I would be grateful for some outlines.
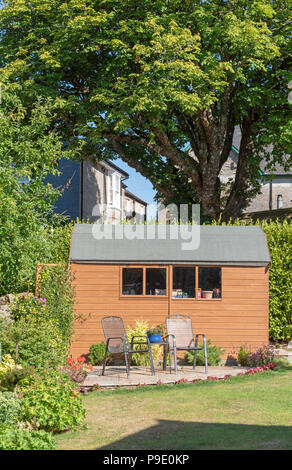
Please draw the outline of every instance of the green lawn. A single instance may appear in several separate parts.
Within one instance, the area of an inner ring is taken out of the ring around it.
[[[87,428],[76,432],[69,432],[57,435],[58,449],[134,449],[170,449],[292,449],[292,368],[286,368],[279,371],[269,371],[249,377],[237,377],[230,380],[212,383],[184,384],[173,386],[144,387],[132,390],[95,391],[84,397],[84,402],[87,412]]]

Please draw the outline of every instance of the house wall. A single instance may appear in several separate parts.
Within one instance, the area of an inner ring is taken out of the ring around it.
[[[95,161],[90,158],[83,162],[83,217],[86,221],[88,218],[90,222],[95,222],[99,217],[103,217],[103,213],[101,213],[100,205],[106,205],[107,201],[107,196],[106,192],[107,184],[107,170]]]
[[[75,305],[76,320],[74,338],[71,345],[71,352],[74,357],[83,354],[87,354],[91,345],[104,340],[101,324],[101,318],[108,315],[117,315],[123,318],[126,326],[133,325],[137,319],[146,319],[151,327],[164,322],[168,314],[183,314],[192,316],[194,333],[205,333],[208,339],[225,349],[225,358],[229,355],[236,356],[241,345],[245,344],[254,349],[264,343],[268,343],[269,294],[268,289],[268,269],[264,267],[222,267],[222,299],[201,300],[189,299],[181,299],[173,300],[167,297],[122,297],[120,285],[121,267],[116,265],[72,264],[76,300]],[[172,283],[172,268],[168,267],[168,291]]]
[[[56,213],[63,214],[74,220],[78,217],[80,217],[80,162],[67,159],[61,159],[59,163],[58,169],[61,173],[58,175],[48,175],[43,182],[52,184],[53,187],[60,189],[62,193],[53,206]]]
[[[110,206],[108,201],[109,170],[104,167],[98,162],[91,158],[88,158],[83,164],[83,220],[89,220],[91,224],[101,218],[110,222],[121,221],[121,210]],[[121,198],[122,196],[122,189],[121,191]]]
[[[248,207],[245,211],[250,212],[273,209],[277,209],[277,198],[281,194],[283,203],[282,208],[287,208],[292,207],[292,177],[286,176],[279,177],[272,179],[272,205],[271,209],[269,205],[270,195],[270,182],[268,181],[262,183],[261,192],[253,199]]]
[[[220,180],[224,183],[228,182],[230,180],[234,180],[237,166],[238,155],[237,154],[233,149],[226,161],[223,165],[220,172]]]
[[[261,192],[253,198],[251,202],[244,212],[252,212],[277,209],[277,202],[278,194],[282,196],[282,208],[288,208],[292,207],[292,175],[278,175],[272,179],[272,207],[270,207],[270,182],[264,179],[260,181],[261,185]],[[236,152],[233,149],[228,158],[222,167],[220,174],[220,179],[222,183],[227,183],[234,180],[236,171],[238,156]]]
[[[133,214],[135,214],[134,217],[136,218],[137,222],[144,222],[144,221],[146,217],[146,206],[142,204],[130,195],[123,188],[123,218],[125,219],[129,219],[133,218]]]

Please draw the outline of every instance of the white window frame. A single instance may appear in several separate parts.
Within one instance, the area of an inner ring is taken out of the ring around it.
[[[120,210],[121,208],[121,177],[117,172],[113,171],[109,171],[108,176],[108,204],[109,206]]]

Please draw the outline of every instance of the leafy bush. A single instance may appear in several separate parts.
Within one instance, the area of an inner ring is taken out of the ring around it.
[[[12,392],[16,390],[17,384],[21,379],[32,373],[32,368],[23,368],[19,365],[16,365],[14,360],[12,359],[10,355],[3,356],[3,360],[0,364],[0,391],[7,391]]]
[[[30,319],[23,317],[17,321],[10,323],[6,331],[0,335],[3,349],[10,354],[17,362],[24,366],[33,366],[39,369],[50,367],[55,367],[64,363],[67,353],[67,345],[63,340],[59,332],[56,324],[51,320],[40,322],[36,322],[34,318]]]
[[[20,369],[16,368],[9,370],[1,377],[0,382],[0,391],[5,391],[16,392],[17,388],[18,382],[23,379],[30,376],[34,373],[34,368],[27,366]]]
[[[248,366],[248,358],[249,352],[245,346],[243,345],[241,345],[240,350],[238,356],[238,363],[242,366]]]
[[[262,347],[261,347],[256,351],[252,353],[251,351],[248,355],[248,364],[246,364],[250,367],[254,367],[263,366],[273,362],[275,356],[273,347],[269,346],[270,345],[266,345]]]
[[[38,293],[42,298],[46,298],[47,309],[49,317],[57,326],[62,339],[69,345],[70,337],[73,331],[74,311],[74,293],[72,287],[72,276],[67,264],[68,257],[65,264],[54,266],[43,266],[39,273],[39,276],[37,285]]]
[[[40,369],[64,364],[68,353],[70,336],[72,331],[74,314],[73,315],[74,299],[71,284],[71,278],[68,269],[63,266],[53,266],[53,270],[46,267],[40,272],[38,288],[45,292],[47,296],[36,296],[30,293],[18,296],[15,301],[11,312],[15,322],[0,319],[0,341],[4,350],[12,355],[15,360],[23,365],[30,365]]]
[[[9,372],[15,369],[19,369],[23,368],[19,365],[16,365],[15,362],[12,357],[8,354],[7,354],[3,356],[2,361],[0,364],[0,383],[2,379],[8,372]]]
[[[89,359],[91,364],[94,365],[98,365],[102,364],[105,356],[106,345],[104,341],[100,343],[91,345],[89,355]],[[108,353],[107,358],[108,359],[112,358],[114,356]]]
[[[127,330],[127,334],[130,345],[131,343],[131,339],[135,336],[144,336],[146,341],[147,335],[147,331],[150,329],[147,321],[141,320],[136,320],[134,328],[130,327]],[[149,353],[141,353],[137,354],[132,354],[132,364],[139,366],[146,366],[150,365]],[[162,353],[162,349],[157,345],[156,346],[152,345],[152,352],[153,360],[157,360],[161,358]],[[145,345],[134,345],[134,350],[138,350],[145,349]],[[142,339],[138,337],[137,341],[141,341]]]
[[[215,366],[219,365],[221,361],[221,357],[225,350],[215,345],[211,345],[211,341],[207,339],[207,351],[208,365],[211,366]],[[197,359],[196,364],[199,365],[204,365],[205,363],[204,356],[204,352],[205,351],[201,350],[197,352]],[[194,353],[193,351],[189,351],[185,353],[185,359],[187,363],[192,364],[193,364],[194,357]],[[199,347],[203,347],[203,345],[199,343]]]
[[[74,383],[67,375],[57,371],[52,370],[45,373],[32,376],[19,382],[18,391],[21,395],[22,413],[22,420],[31,424],[34,429],[42,429],[46,431],[59,432],[68,429],[76,429],[83,421],[85,414],[78,391],[74,389]]]
[[[7,425],[12,425],[16,423],[19,419],[21,411],[21,406],[19,398],[13,393],[9,392],[2,392],[0,395],[0,426],[4,424]]]
[[[6,427],[0,427],[0,450],[52,450],[56,449],[55,441],[53,435],[48,433],[44,431],[31,431],[23,429],[12,428]]]
[[[49,321],[50,319],[46,303],[46,299],[36,296],[28,292],[17,296],[11,307],[11,315],[16,321],[22,318],[37,323],[41,321]]]

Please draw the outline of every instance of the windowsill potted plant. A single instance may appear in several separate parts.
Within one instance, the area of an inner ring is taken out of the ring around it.
[[[159,325],[158,327],[147,330],[147,332],[146,332],[149,339],[150,343],[161,343],[162,341],[162,335],[164,334],[164,330]]]

